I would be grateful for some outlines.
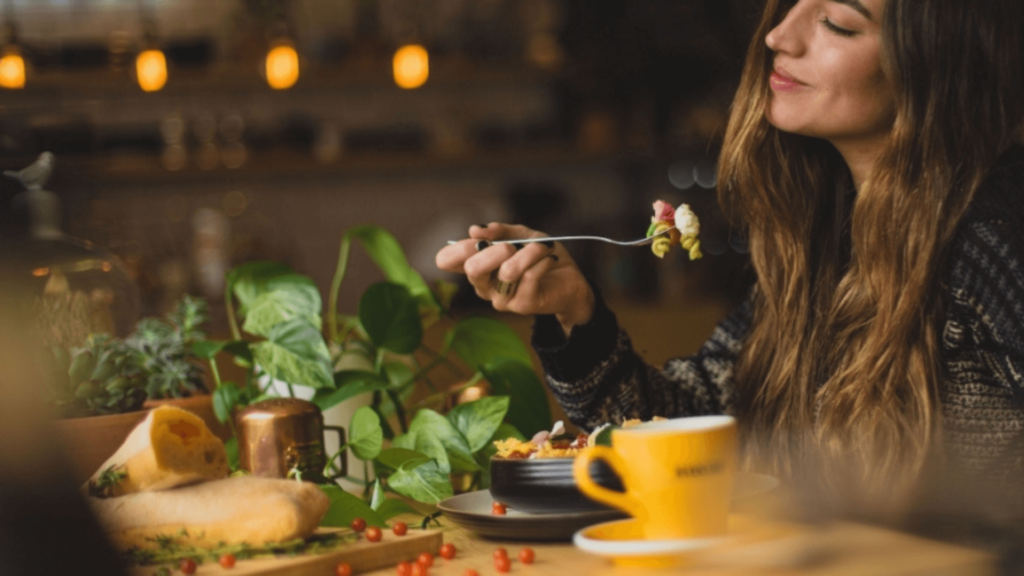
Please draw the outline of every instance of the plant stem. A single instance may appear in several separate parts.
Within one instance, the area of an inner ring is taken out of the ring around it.
[[[209,362],[211,367],[211,371],[214,377],[215,383],[215,388],[219,388],[221,385],[221,379],[219,373],[219,371],[217,367],[215,358],[210,358]]]
[[[232,334],[234,340],[241,340],[241,336],[234,310],[231,295],[230,286],[226,285],[225,288],[225,305],[227,317]]]
[[[431,395],[423,399],[416,404],[416,407],[425,407],[434,402],[441,400],[443,401],[446,396],[451,395],[457,395],[463,391],[479,382],[483,377],[483,373],[478,371],[472,378],[453,391],[449,392],[440,392]]]
[[[328,305],[328,317],[329,335],[332,342],[338,342],[337,309],[338,292],[346,271],[348,258],[351,245],[351,237],[349,233],[345,233],[342,237],[339,249],[339,254],[335,272],[330,289]]]
[[[419,349],[430,355],[437,359],[438,358],[451,370],[454,375],[460,378],[464,377],[465,373],[454,363],[447,359],[447,357],[438,352],[431,349],[425,345],[421,345]]]
[[[406,422],[406,414],[400,398],[398,395],[397,391],[388,389],[386,392],[395,408],[395,414],[398,420],[400,428],[403,434],[408,433],[408,426]]]
[[[433,360],[425,367],[421,369],[411,377],[397,386],[395,388],[402,388],[407,385],[420,379],[425,377],[426,374],[445,361],[441,356]]]

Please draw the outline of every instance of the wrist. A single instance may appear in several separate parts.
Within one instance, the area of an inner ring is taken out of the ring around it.
[[[568,310],[554,315],[560,324],[567,338],[575,325],[582,325],[588,323],[592,317],[595,305],[595,296],[589,284],[584,283],[583,289],[579,295],[572,299],[573,304]]]

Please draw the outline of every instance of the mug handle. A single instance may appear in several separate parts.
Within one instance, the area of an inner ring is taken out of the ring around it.
[[[643,518],[646,514],[644,507],[635,498],[628,496],[628,485],[626,494],[610,490],[599,485],[591,478],[589,471],[591,462],[596,459],[603,460],[624,480],[627,467],[621,457],[610,447],[599,445],[586,448],[576,456],[573,467],[573,475],[579,489],[587,496],[597,501],[622,510],[637,518]]]
[[[329,478],[333,480],[347,475],[347,450],[342,450],[337,459],[340,462],[339,467],[339,473]],[[323,425],[324,432],[332,431],[337,433],[339,437],[339,446],[345,446],[346,442],[346,436],[344,428],[336,426]]]

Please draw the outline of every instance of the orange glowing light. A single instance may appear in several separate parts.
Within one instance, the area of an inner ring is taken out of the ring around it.
[[[3,50],[2,56],[0,56],[0,87],[10,89],[20,89],[24,88],[25,82],[25,63],[20,51],[17,46],[9,46]]]
[[[46,277],[49,273],[49,267],[41,267],[39,268],[33,269],[31,273],[35,277]]]
[[[280,44],[269,51],[266,58],[265,67],[266,80],[271,88],[278,90],[288,89],[296,83],[299,77],[299,59],[296,50],[290,44]]]
[[[141,89],[146,92],[155,92],[161,90],[167,82],[168,74],[165,55],[161,50],[151,49],[139,53],[136,59],[136,74],[138,83]]]
[[[421,45],[407,45],[400,48],[393,57],[393,72],[395,83],[403,89],[414,89],[423,85],[429,77],[429,58],[427,50]]]
[[[103,261],[101,265],[101,270],[104,272],[109,272],[111,271],[113,267],[110,261]]]

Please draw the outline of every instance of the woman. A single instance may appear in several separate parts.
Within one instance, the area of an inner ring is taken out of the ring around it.
[[[957,490],[965,503],[968,497],[999,493],[1000,509],[1024,515],[1024,489],[1014,487],[1024,472],[1024,241],[1024,156],[1018,148],[1024,105],[1024,10],[1019,0],[768,0],[733,106],[719,165],[719,199],[727,215],[746,232],[757,281],[748,301],[725,320],[695,357],[672,360],[660,371],[643,363],[632,350],[628,338],[561,246],[487,246],[479,241],[540,235],[520,226],[470,227],[470,238],[438,253],[439,268],[465,273],[479,295],[499,310],[538,315],[533,340],[554,393],[574,421],[585,429],[608,420],[725,412],[737,415],[748,460],[800,485],[814,487],[839,506],[876,516],[922,507],[925,490]]]

